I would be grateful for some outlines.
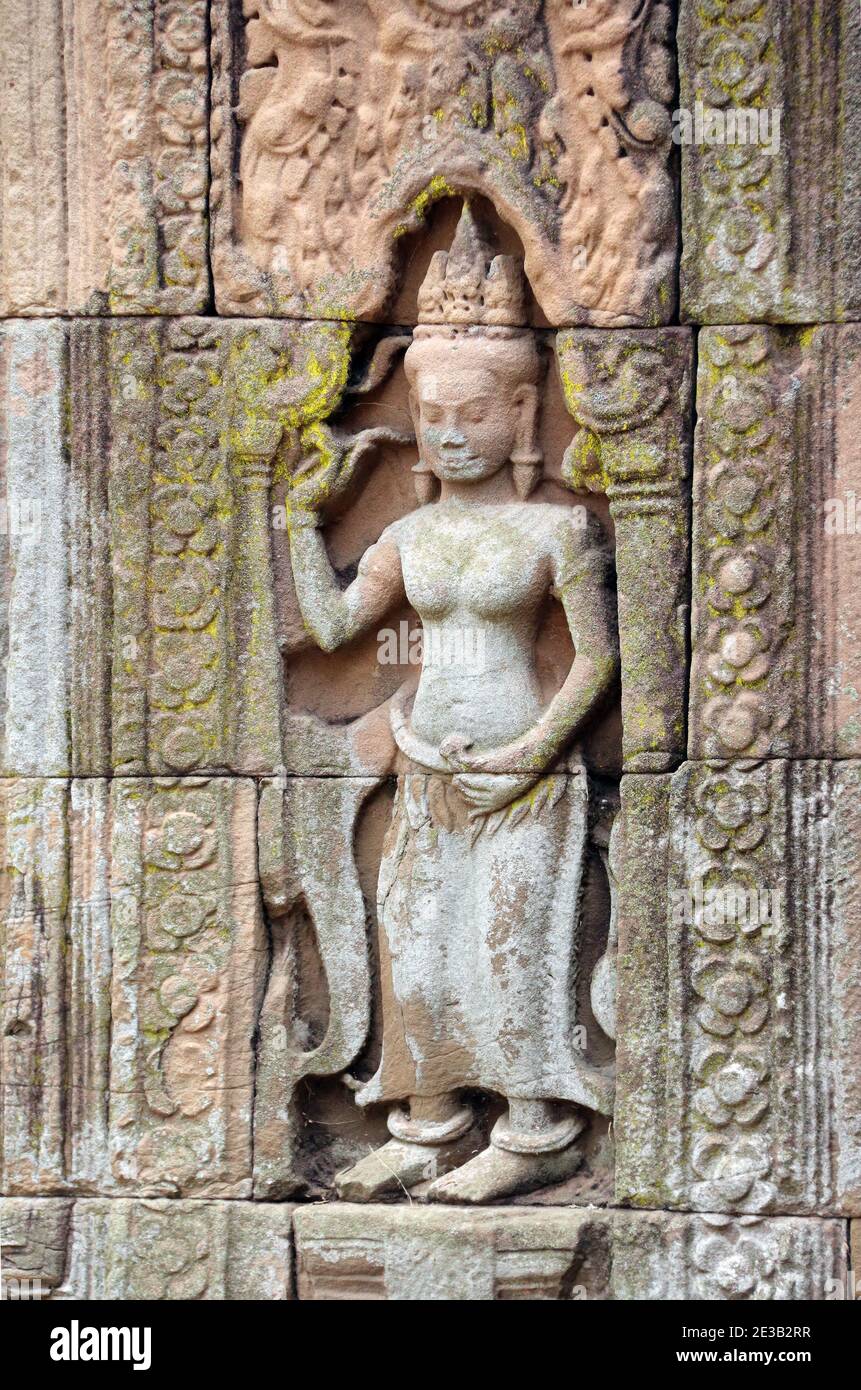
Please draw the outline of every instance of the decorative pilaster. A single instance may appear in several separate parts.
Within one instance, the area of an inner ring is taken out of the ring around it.
[[[622,679],[623,748],[626,770],[659,772],[674,767],[685,754],[689,527],[689,461],[692,343],[686,330],[609,335],[592,330],[573,330],[557,335],[557,355],[567,408],[582,428],[566,452],[562,475],[570,489],[606,493],[615,527]]]

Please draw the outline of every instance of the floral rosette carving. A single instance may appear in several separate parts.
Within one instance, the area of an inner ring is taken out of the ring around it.
[[[746,853],[760,845],[766,833],[769,800],[766,788],[753,780],[735,778],[732,774],[719,773],[708,777],[696,790],[695,807],[700,816],[696,828],[697,839],[707,848],[715,852],[731,848],[739,853]]]
[[[150,1110],[167,1117],[178,1113],[191,1118],[204,1112],[212,1104],[203,1078],[213,1073],[218,1044],[210,1029],[220,1004],[219,991],[224,948],[219,904],[217,807],[213,796],[200,785],[178,784],[157,790],[150,799],[144,842],[144,865],[147,872],[146,945],[150,963],[149,984],[142,1001],[141,1018],[146,1045],[144,1084]]]
[[[106,40],[111,60],[106,101],[111,168],[111,269],[108,294],[111,308],[120,313],[151,311],[182,313],[200,309],[207,293],[206,221],[208,176],[207,105],[207,6],[204,0],[159,0],[149,5],[135,4],[105,7]],[[142,52],[151,44],[151,59],[143,65]],[[145,226],[145,237],[129,231]]]
[[[781,905],[767,874],[771,803],[769,766],[737,767],[722,769],[699,768],[692,776],[688,891],[695,904],[684,952],[687,1054],[682,1064],[689,1081],[684,1087],[690,1114],[682,1124],[689,1133],[689,1200],[700,1210],[765,1211],[773,1202],[776,1190],[767,1120],[771,1106],[773,1014],[771,965],[774,950],[785,946]]]
[[[781,172],[779,149],[772,141],[708,143],[696,147],[697,175],[709,197],[702,205],[702,253],[717,272],[733,279],[731,292],[736,298],[753,295],[757,305],[770,301],[782,246],[775,225],[775,211],[779,207],[778,182]],[[772,0],[699,0],[696,6],[697,33],[692,97],[707,109],[728,112],[770,109],[777,86]],[[761,281],[764,272],[774,270],[767,285]]]
[[[781,405],[768,376],[768,330],[750,327],[709,330],[702,338],[703,373],[707,394],[703,425],[703,493],[700,498],[706,533],[706,553],[702,568],[704,600],[694,645],[697,676],[705,698],[700,712],[706,757],[761,756],[782,750],[780,737],[789,720],[789,708],[771,693],[772,684],[782,679],[782,652],[792,626],[793,601],[785,499],[777,495],[775,456],[780,447]]]
[[[220,761],[215,743],[218,724],[219,675],[223,636],[223,567],[225,550],[223,515],[227,498],[218,427],[220,406],[219,333],[204,322],[191,320],[169,326],[167,350],[161,366],[165,381],[161,392],[162,422],[158,428],[154,484],[150,502],[152,559],[149,578],[151,620],[154,634],[150,695],[157,755],[167,768],[186,772],[203,763]]]
[[[155,85],[156,121],[163,145],[155,164],[155,191],[162,213],[161,224],[164,246],[161,256],[161,274],[166,287],[203,287],[206,261],[205,229],[201,218],[206,210],[207,178],[206,86],[207,80],[206,5],[200,1],[191,4],[184,2],[166,5],[160,13],[157,53],[161,69]]]
[[[150,1297],[175,1300],[196,1300],[203,1296],[209,1284],[210,1276],[211,1239],[206,1212],[179,1211],[170,1203],[143,1202],[134,1212],[130,1244],[132,1258],[146,1270],[147,1293]]]
[[[792,1245],[792,1239],[787,1240],[765,1226],[755,1217],[746,1217],[737,1222],[711,1216],[702,1219],[702,1229],[695,1234],[691,1248],[693,1295],[707,1300],[764,1301],[804,1298],[803,1268]]]

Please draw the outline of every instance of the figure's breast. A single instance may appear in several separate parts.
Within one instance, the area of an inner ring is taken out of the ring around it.
[[[466,610],[488,621],[503,621],[534,605],[542,597],[546,582],[546,564],[542,549],[512,526],[501,521],[489,521],[482,525],[425,525],[401,550],[407,598],[424,620],[440,619],[453,610]]]

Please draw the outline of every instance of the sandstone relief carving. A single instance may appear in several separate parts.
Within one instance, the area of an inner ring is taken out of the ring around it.
[[[1,55],[0,148],[0,311],[5,315],[124,313],[192,313],[204,309],[208,298],[206,215],[209,174],[207,155],[207,5],[204,0],[147,0],[125,7],[108,0],[53,0],[41,6],[10,0]]]
[[[851,0],[836,0],[819,14],[804,0],[713,0],[680,0],[678,30],[681,122],[683,255],[681,260],[682,310],[685,320],[702,324],[811,323],[857,319],[861,274],[857,245],[849,230],[856,220],[858,193],[858,53],[861,40],[861,17]]]
[[[291,1297],[290,1232],[292,1210],[289,1206],[206,1200],[48,1199],[0,1198],[4,1291],[5,1298],[62,1301],[172,1300],[183,1301],[284,1300]]]
[[[481,1212],[404,1206],[372,1209],[348,1205],[297,1208],[295,1222],[298,1296],[312,1300],[542,1300],[588,1302],[598,1299],[633,1300],[786,1301],[815,1299],[823,1287],[841,1287],[845,1279],[845,1244],[840,1223],[783,1219],[735,1221],[647,1212],[499,1207]]]
[[[129,318],[108,322],[9,322],[2,330],[2,389],[7,427],[4,463],[10,525],[2,539],[9,581],[2,595],[8,640],[0,764],[8,775],[191,775],[196,773],[377,775],[390,772],[384,706],[413,664],[399,637],[401,620],[417,626],[406,601],[386,618],[397,638],[394,662],[380,663],[376,634],[352,644],[339,665],[314,656],[296,596],[285,537],[291,490],[298,469],[320,467],[350,486],[330,509],[328,533],[337,569],[349,571],[372,541],[416,505],[413,434],[402,356],[410,334],[310,321]],[[533,501],[569,501],[617,536],[624,760],[628,768],[658,771],[676,766],[685,754],[686,657],[691,339],[687,329],[628,331],[617,340],[592,329],[534,336],[535,461],[516,464],[520,479],[537,479]],[[539,674],[549,698],[566,674],[561,610],[539,653]]]
[[[434,201],[454,193],[486,193],[523,241],[528,276],[540,306],[552,324],[642,325],[668,322],[674,299],[675,208],[668,106],[674,91],[669,5],[633,0],[574,6],[553,1],[495,5],[408,0],[398,3],[245,3],[241,16],[221,0],[213,5],[213,265],[219,309],[231,313],[261,312],[382,319],[394,298],[398,245],[419,227]]]
[[[647,1194],[652,1205],[752,1214],[832,1212],[856,1216],[859,1205],[859,1066],[854,1039],[858,984],[858,769],[854,761],[715,761],[687,764],[671,777],[623,778],[619,849],[619,1068],[624,1080],[616,1097],[617,1195],[622,1201]]]
[[[519,858],[537,947],[549,931],[554,953],[542,966],[556,993],[540,1038],[526,1019],[545,984],[526,980],[521,1000],[526,1096],[528,1121],[573,1141],[578,1106],[605,1118],[566,1158],[508,1164],[550,1176],[594,1159],[607,1184],[614,944],[608,847],[620,767],[673,768],[684,754],[684,637],[690,340],[686,330],[630,332],[616,345],[593,329],[552,336],[528,328],[522,265],[496,250],[467,205],[452,249],[435,254],[421,297],[423,322],[413,335],[330,323],[200,319],[9,325],[4,331],[4,391],[10,425],[5,461],[12,504],[33,503],[32,523],[8,535],[4,770],[39,809],[20,853],[38,876],[40,827],[83,886],[99,875],[98,930],[71,976],[60,945],[80,906],[74,889],[71,919],[57,886],[57,927],[38,954],[60,1013],[79,990],[95,990],[114,1028],[79,1045],[73,1032],[51,1058],[57,1077],[44,1087],[26,1019],[8,1043],[32,1100],[7,1132],[12,1191],[27,1191],[27,1134],[42,1134],[47,1191],[194,1192],[280,1196],[323,1185],[379,1140],[383,1105],[419,1094],[404,1067],[411,1033],[391,1043],[375,1094],[369,1067],[399,996],[366,931],[410,935],[424,892],[396,883],[381,896],[396,915],[376,922],[378,887],[406,856],[438,905],[462,875],[518,898],[505,884],[509,857]],[[105,1077],[135,1076],[133,1113],[119,1124],[121,1100],[80,1119],[80,1140],[42,1123],[66,1077],[91,1064]],[[448,1088],[502,1088],[502,1048],[479,1049],[483,986],[464,1019],[474,1047]],[[480,505],[440,495],[448,448],[433,443],[448,428],[469,431]],[[248,785],[224,775],[261,776],[257,839],[267,930],[251,909],[257,870],[231,887],[254,825]],[[199,1121],[190,1077],[209,1046],[226,1107],[210,1154],[217,1100]],[[422,618],[428,650],[421,676],[410,650],[382,663],[381,635],[414,637]],[[6,949],[27,962],[34,927],[23,907]],[[359,616],[342,623],[341,572],[358,574]],[[358,1061],[371,1118],[362,1120],[345,1085]],[[475,578],[447,574],[448,552],[477,554]],[[482,925],[464,908],[463,926],[492,937],[498,910],[489,897]],[[495,600],[480,585],[508,557],[510,572]],[[308,1126],[303,1106],[318,1115],[320,1153],[298,1141]],[[57,550],[50,588],[43,587],[43,532]],[[517,699],[497,697],[514,660],[520,672]],[[219,990],[235,969],[244,987],[228,1008]],[[145,1046],[133,1037],[140,1009],[152,1016]],[[443,606],[421,586],[438,570]],[[614,574],[618,567],[622,718]],[[50,798],[69,836],[56,843]],[[445,585],[468,586],[448,612]],[[502,1011],[509,981],[502,971],[494,1007]],[[582,1060],[573,1046],[584,1028],[591,1038]],[[648,586],[634,556],[652,555]],[[157,850],[161,812],[171,847]],[[48,766],[59,780],[44,788],[37,774]],[[403,565],[391,536],[412,547]],[[351,1142],[336,1141],[343,1112]]]
[[[298,468],[289,487],[287,521],[293,579],[304,624],[319,646],[330,652],[379,624],[405,598],[422,623],[425,652],[416,678],[406,681],[388,705],[390,757],[399,776],[377,886],[382,1049],[377,1068],[356,1091],[359,1105],[387,1105],[390,1140],[335,1179],[340,1194],[365,1200],[430,1181],[429,1199],[477,1203],[568,1178],[583,1161],[575,1142],[584,1125],[578,1109],[612,1112],[612,1074],[577,1054],[575,989],[580,907],[590,815],[587,771],[573,741],[611,690],[617,667],[615,621],[607,581],[609,558],[599,524],[583,509],[529,500],[542,472],[537,433],[542,363],[532,330],[524,326],[522,271],[513,259],[491,254],[467,204],[450,251],[437,253],[419,296],[420,320],[403,361],[418,449],[415,475],[420,506],[387,528],[360,560],[355,580],[340,588],[321,533],[324,511],[350,483],[355,450],[332,465]],[[552,592],[562,605],[576,652],[570,671],[547,704],[535,662],[539,617]],[[357,976],[339,959],[330,998],[347,989],[363,1043],[361,941]],[[306,833],[333,799],[290,792],[293,834]],[[499,1094],[508,1104],[485,1142],[467,1092]],[[333,1017],[311,1070],[332,1070]],[[284,907],[277,862],[273,866],[274,904]]]
[[[858,111],[861,11],[846,0],[97,0],[12,1],[0,62],[0,1228],[3,1297],[48,1300],[817,1300],[851,1296],[861,1254],[859,671]]]
[[[255,1020],[266,967],[264,929],[256,882],[254,784],[244,779],[52,779],[5,779],[0,786],[2,849],[3,1084],[1,1097],[3,1190],[8,1193],[97,1193],[234,1197],[251,1196]]]
[[[856,326],[823,326],[807,330],[749,325],[702,330],[694,479],[696,519],[694,534],[690,753],[695,757],[856,757],[859,751],[858,668],[859,586],[856,501],[859,480],[857,446],[859,337]]]

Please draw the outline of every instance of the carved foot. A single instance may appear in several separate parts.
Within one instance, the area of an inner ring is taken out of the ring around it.
[[[576,1172],[583,1160],[582,1152],[576,1142],[559,1151],[527,1154],[511,1152],[491,1145],[476,1157],[453,1172],[436,1180],[428,1190],[426,1196],[428,1201],[478,1204],[525,1193],[566,1180]]]
[[[423,1182],[432,1182],[470,1159],[476,1152],[481,1140],[475,1129],[450,1143],[432,1145],[412,1143],[397,1139],[393,1139],[335,1177],[335,1189],[342,1199],[355,1202],[371,1201],[381,1196],[401,1192]]]

